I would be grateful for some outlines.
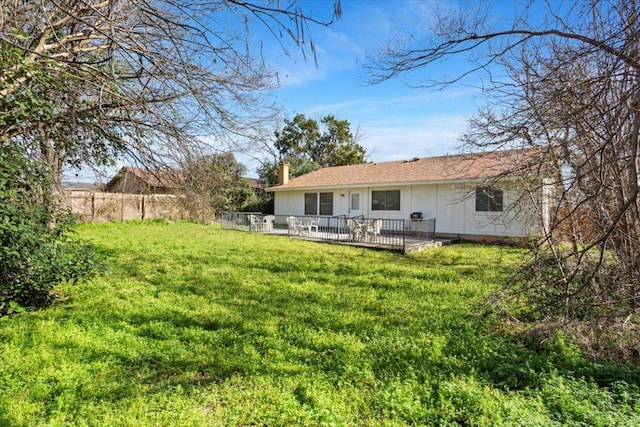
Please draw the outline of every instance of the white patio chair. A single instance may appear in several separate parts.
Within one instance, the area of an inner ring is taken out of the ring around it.
[[[268,233],[273,232],[275,217],[274,215],[268,215],[263,218],[263,231]]]
[[[297,218],[294,216],[290,216],[285,220],[287,221],[288,229],[290,235],[300,235],[301,233],[301,225]]]
[[[314,227],[316,234],[318,231],[318,221],[310,217],[304,217],[303,216],[301,225],[302,231],[309,235],[311,234],[311,231]]]
[[[373,219],[369,224],[367,230],[367,232],[371,241],[377,241],[380,235],[382,226],[383,224],[383,219]]]
[[[349,230],[349,236],[350,240],[354,241],[358,241],[362,239],[361,227],[360,226],[355,219],[351,218],[347,218],[346,221],[347,226]]]
[[[250,230],[259,232],[262,231],[263,223],[256,215],[249,215],[250,225]]]

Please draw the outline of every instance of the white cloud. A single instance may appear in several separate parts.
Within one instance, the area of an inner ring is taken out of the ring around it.
[[[463,116],[444,116],[440,117],[427,117],[418,121],[391,123],[385,125],[368,127],[365,131],[367,137],[360,142],[370,154],[370,161],[386,161],[419,157],[427,157],[456,152],[460,144],[459,139],[465,131],[467,124],[467,118]]]

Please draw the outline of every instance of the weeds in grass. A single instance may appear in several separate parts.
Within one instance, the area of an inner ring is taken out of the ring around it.
[[[570,342],[558,337],[541,345],[524,340],[484,309],[489,294],[509,272],[520,255],[519,249],[469,245],[434,249],[409,256],[246,233],[193,224],[122,224],[83,225],[81,233],[109,263],[109,272],[85,286],[60,288],[67,300],[53,308],[0,321],[0,406],[0,425],[121,425],[125,426],[286,425],[467,425],[472,426],[521,425],[640,425],[640,394],[637,369],[586,359]]]

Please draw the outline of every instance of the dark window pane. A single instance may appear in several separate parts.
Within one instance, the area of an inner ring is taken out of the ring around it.
[[[317,215],[318,213],[317,209],[318,203],[317,193],[305,193],[304,197],[305,203],[305,212],[304,210],[305,215]]]
[[[319,193],[320,199],[320,215],[326,215],[330,216],[333,215],[333,193]]]
[[[490,203],[489,205],[490,211],[494,211],[499,212],[503,211],[503,191],[499,189],[493,189],[493,192],[490,199]]]
[[[391,190],[389,191],[372,191],[372,210],[400,210],[400,190]]]
[[[488,196],[486,193],[485,188],[476,188],[476,208],[475,210],[479,212],[483,212],[488,211]]]
[[[387,191],[386,194],[386,210],[400,210],[400,190],[395,190],[391,191]]]
[[[476,211],[481,212],[499,212],[503,211],[503,190],[490,187],[480,187],[476,189]]]
[[[385,210],[385,192],[383,191],[372,191],[372,210]]]

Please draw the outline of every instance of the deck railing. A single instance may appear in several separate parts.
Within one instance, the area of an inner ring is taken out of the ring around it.
[[[221,215],[221,228],[226,229],[231,229],[272,234],[286,235],[290,237],[370,247],[377,247],[402,251],[406,250],[407,236],[417,234],[411,221],[402,219],[364,218],[364,216],[348,217],[343,215],[329,217],[321,216],[269,215],[253,212],[226,212]],[[435,221],[433,221],[433,230],[426,230],[432,226],[426,221],[421,228],[432,233],[435,231]]]
[[[231,229],[245,231],[251,231],[251,225],[250,218],[251,216],[262,217],[262,212],[223,212],[221,215],[221,227],[224,229]]]

